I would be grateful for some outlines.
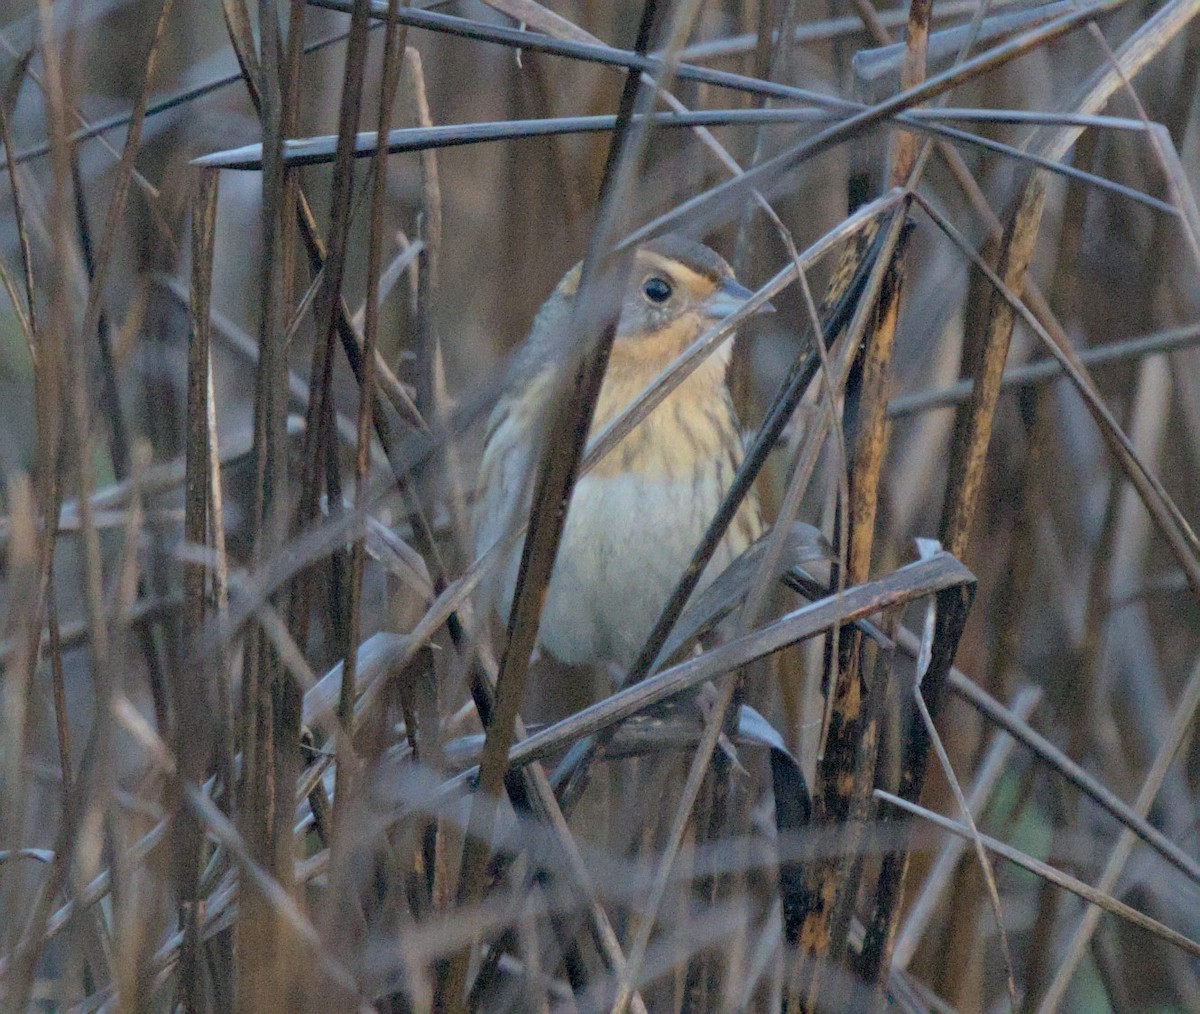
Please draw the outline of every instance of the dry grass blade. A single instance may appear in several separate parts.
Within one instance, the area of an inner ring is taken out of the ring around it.
[[[893,968],[906,968],[920,938],[952,883],[952,876],[968,843],[967,839],[957,838],[944,846],[923,882],[919,894],[915,897],[906,914],[893,951]],[[1017,741],[1005,732],[996,731],[967,797],[967,806],[977,820],[990,801],[992,794]],[[1025,688],[1016,696],[1011,709],[1013,715],[1026,722],[1043,694],[1037,688]]]
[[[1008,733],[1095,803],[1136,835],[1195,884],[1200,884],[1200,864],[1171,841],[1026,722],[978,686],[960,670],[952,668],[948,678],[950,690],[984,717]],[[913,632],[901,627],[896,636],[896,646],[911,658],[916,659],[920,650],[921,639]],[[886,648],[892,640],[871,624],[860,621],[866,634]]]
[[[878,48],[858,51],[852,61],[856,79],[874,95],[884,95],[915,84],[929,73],[943,69],[958,61],[973,48],[1011,37],[1019,32],[1057,17],[1072,9],[1068,2],[1042,4],[1033,9],[991,13],[992,6],[976,9],[969,23],[931,33],[932,5],[916,4],[909,8],[904,42],[886,43],[888,36],[877,13],[865,5],[856,5],[864,24],[881,44]],[[905,168],[903,175],[907,175],[906,156],[899,152],[894,165]]]
[[[354,170],[351,155],[363,94],[368,42],[367,4],[358,2],[352,14],[342,89],[326,252],[322,271],[323,295],[317,317],[318,354],[327,378],[336,339],[336,311],[341,301],[354,186]],[[367,256],[367,309],[364,334],[364,367],[360,377],[356,435],[355,500],[364,499],[369,465],[370,419],[374,396],[374,356],[378,327],[377,298],[382,240],[382,188],[386,180],[386,154],[380,151],[373,165],[372,217]],[[342,730],[352,727],[354,715],[357,647],[361,626],[361,593],[364,552],[364,536],[357,532],[352,547],[345,603],[346,645],[337,717]],[[349,819],[359,765],[352,736],[338,736],[331,852],[336,869],[351,853]],[[385,41],[385,70],[379,113],[378,136],[388,130],[404,44],[390,24]],[[321,385],[315,421],[322,431],[333,416],[329,381]],[[343,904],[336,909],[331,923],[338,927],[338,934],[351,933],[358,920],[351,906]],[[322,458],[322,442],[330,437],[320,431],[312,445],[314,459]]]
[[[662,58],[634,50],[624,50],[598,43],[585,43],[517,29],[411,8],[402,8],[391,17],[411,27],[509,46],[523,50],[550,53],[579,60],[615,66],[659,76],[666,66]],[[815,91],[791,88],[747,76],[676,63],[670,73],[682,79],[805,100],[821,108],[854,109],[855,103]],[[347,12],[351,10],[350,0],[308,0],[312,6]],[[387,17],[386,5],[378,0],[372,0],[372,16]]]
[[[292,932],[310,948],[325,972],[346,989],[353,989],[353,980],[347,972],[330,959],[324,944],[315,928],[281,885],[253,859],[246,844],[233,825],[215,806],[199,787],[182,786],[186,804],[205,824],[209,830],[239,862],[244,876],[264,894],[268,901],[283,918]],[[176,776],[171,753],[128,700],[121,698],[114,702],[114,712],[119,722],[153,754],[157,762],[169,776]]]
[[[997,926],[1006,975],[1010,1010],[1016,1011],[1018,1002],[1012,953],[1004,921],[1003,910],[994,872],[984,850],[983,841],[942,740],[936,729],[922,691],[921,682],[926,670],[924,661],[932,656],[932,644],[922,643],[918,656],[917,670],[918,678],[913,690],[914,703],[926,730],[944,777],[950,785],[960,812],[970,835]],[[930,613],[926,626],[927,637],[932,638],[935,628],[935,617]]]
[[[1073,893],[1103,910],[1155,935],[1193,956],[1200,956],[1200,944],[1175,931],[1114,898],[996,839],[983,835],[980,840],[989,851]],[[966,839],[972,835],[969,828],[884,791],[876,790],[877,798]]]
[[[134,170],[134,160],[137,155],[153,78],[167,21],[172,8],[173,0],[163,0],[145,62],[142,90],[131,117],[125,143],[117,170],[116,185],[108,207],[95,260],[95,269],[83,318],[82,332],[87,336],[95,331],[102,309],[104,293],[111,265],[113,249],[120,221],[124,214]]]
[[[1173,764],[1184,741],[1191,733],[1197,709],[1200,705],[1200,664],[1193,671],[1174,716],[1168,737],[1163,742],[1139,791],[1135,807],[1140,816],[1145,816],[1158,793],[1168,768]],[[1053,980],[1040,1000],[1039,1011],[1050,1012],[1058,1009],[1099,921],[1100,909],[1086,909],[1083,919],[1068,943],[1065,957],[1059,965]],[[1136,835],[1125,829],[1114,847],[1097,886],[1099,892],[1109,893],[1114,889],[1136,842]]]
[[[640,927],[630,950],[628,966],[619,983],[613,1011],[622,1014],[629,1008],[634,986],[642,970],[653,927],[658,915],[671,873],[688,827],[703,781],[707,775],[718,740],[722,734],[726,715],[736,689],[734,673],[725,674],[718,692],[717,700],[707,718],[703,735],[693,754],[688,773],[651,889],[640,914]]]
[[[985,718],[1008,733],[1047,766],[1053,769],[1094,803],[1143,841],[1191,881],[1200,887],[1200,864],[1102,784],[1019,716],[996,700],[957,668],[951,668],[948,679],[950,691]],[[901,627],[896,634],[895,645],[913,660],[918,658],[923,641],[910,630]],[[892,639],[866,620],[855,620],[863,632],[883,648],[892,647]],[[810,587],[798,586],[803,595],[812,595]]]
[[[518,139],[609,132],[616,128],[616,116],[596,115],[404,128],[390,131],[384,143],[372,132],[358,134],[353,153],[357,158],[372,158],[382,145],[392,154]],[[1182,217],[1178,207],[1132,188],[1038,154],[934,121],[945,116],[960,119],[970,115],[961,111],[914,110],[897,115],[896,119],[930,136],[956,142],[966,147],[1001,153],[1018,162],[1041,168],[1061,177],[1080,180],[1170,216]],[[708,128],[723,126],[763,126],[828,122],[837,118],[832,113],[806,108],[682,110],[635,117],[633,123],[676,129],[689,129],[711,138]],[[335,160],[337,137],[321,136],[288,140],[283,155],[288,167],[320,165]],[[258,171],[263,167],[262,144],[253,144],[233,149],[213,152],[192,160],[199,168]],[[1014,114],[1009,118],[978,113],[974,117],[991,122],[1035,122],[1049,124],[1075,121],[1093,123],[1093,117],[1064,117],[1047,114],[1032,119]]]
[[[284,293],[291,277],[285,252],[285,221],[291,214],[290,195],[280,158],[285,118],[282,96],[284,59],[276,26],[281,22],[277,3],[267,0],[259,11],[271,29],[260,32],[257,47],[245,4],[239,0],[224,0],[223,8],[231,40],[256,104],[265,152],[260,219],[264,252],[259,278],[262,300],[258,320],[259,361],[255,377],[254,445],[255,471],[251,524],[254,564],[270,559],[285,543],[290,511],[289,480],[286,465],[286,363]],[[278,656],[255,628],[244,644],[241,736],[243,762],[237,823],[253,860],[286,886],[291,880],[289,807],[271,789],[277,783],[290,784],[294,777],[299,708]],[[242,930],[269,954],[285,955],[286,929],[269,894],[251,888],[241,897]],[[257,962],[249,948],[236,949],[234,974],[247,1004],[267,1006],[284,991],[283,961]]]
[[[1183,873],[1195,884],[1200,884],[1200,864],[1154,827],[1047,740],[979,688],[960,672],[955,670],[951,672],[950,684],[953,691],[982,714],[1002,727],[1122,824],[1157,851],[1164,859]],[[902,632],[899,643],[905,649],[915,648],[915,643]]]
[[[235,72],[218,76],[148,103],[144,112],[147,119],[175,110],[184,105],[198,101],[222,89],[243,81],[243,73],[240,69]],[[70,144],[75,145],[129,125],[135,113],[130,111],[95,120],[70,134]],[[50,154],[50,143],[44,142],[19,151],[11,148],[6,144],[4,157],[0,162],[5,167],[15,167]],[[349,31],[336,31],[303,45],[303,55],[316,53],[345,39]]]
[[[1102,347],[1082,350],[1077,354],[1079,363],[1092,370],[1157,353],[1191,348],[1200,341],[1200,325],[1188,325],[1141,337],[1118,341]],[[964,401],[970,396],[973,385],[970,381],[962,381],[944,388],[898,396],[890,401],[888,411],[891,418],[900,418],[915,413],[953,406]],[[1037,362],[1005,369],[1000,382],[1001,390],[1047,382],[1062,377],[1065,372],[1057,360],[1051,357]]]
[[[1019,315],[1043,342],[1073,383],[1099,427],[1101,433],[1135,487],[1187,577],[1192,592],[1200,595],[1200,564],[1194,548],[1196,537],[1179,510],[1147,466],[1138,456],[1129,439],[1115,420],[1086,371],[1069,345],[1060,343],[1029,310],[1019,293],[1010,288],[1006,281],[971,250],[956,228],[937,211],[918,197],[917,201],[943,231],[966,253],[995,289],[998,298],[1010,309],[1009,328],[1014,315]],[[959,511],[946,519],[961,538],[965,538],[968,523],[965,513]],[[988,381],[994,392],[990,400],[993,411],[1003,360],[992,364],[993,375]],[[1026,230],[1034,227],[1036,205],[1041,206],[1039,197],[1027,209]],[[976,470],[982,467],[981,459],[973,466]],[[980,448],[977,453],[981,455],[986,448]]]
[[[21,192],[15,167],[10,162],[7,174],[11,194],[14,222],[20,249],[25,301],[23,305],[6,266],[0,264],[0,274],[21,328],[31,349],[37,326],[36,307],[32,257]],[[12,138],[9,111],[0,99],[0,139],[6,154],[12,150]]]
[[[964,350],[964,365],[968,364],[974,378],[971,400],[961,408],[956,423],[956,438],[949,470],[947,500],[941,523],[941,539],[951,552],[962,555],[968,546],[980,490],[1004,364],[1007,358],[1016,312],[998,291],[993,294],[987,315],[986,330],[975,339],[977,343],[970,351]],[[993,276],[1019,296],[1037,237],[1044,197],[1044,186],[1038,177],[1029,183],[1022,202],[1009,218],[1001,243],[998,267]]]
[[[18,64],[29,78],[46,96],[48,100],[54,100],[46,78],[30,67],[29,63],[35,52],[34,48],[21,52],[14,46],[5,32],[0,31],[0,44]],[[153,202],[158,200],[161,192],[135,167],[131,173],[132,180],[145,195]],[[36,156],[53,155],[61,136],[55,135],[42,141],[35,149]],[[79,124],[81,133],[88,131],[92,125],[81,114],[77,107],[73,106],[66,111],[68,118]],[[149,107],[136,106],[122,117],[122,125],[128,125],[149,111]],[[161,236],[168,242],[173,242],[169,228],[154,208],[155,223]],[[119,165],[122,154],[102,136],[101,145]],[[66,148],[70,148],[74,135],[68,135]],[[6,145],[4,161],[8,162],[10,150]]]
[[[769,194],[773,183],[806,161],[835,145],[922,102],[928,101],[965,82],[1004,65],[1034,48],[1090,22],[1098,15],[1120,6],[1122,0],[1110,0],[1074,12],[986,52],[889,99],[849,116],[798,145],[753,168],[743,176],[698,195],[645,225],[626,238],[625,243],[632,244],[686,225],[694,228],[723,213],[729,204],[742,197],[751,186]]]
[[[909,564],[888,576],[798,609],[750,634],[727,643],[696,658],[663,671],[533,735],[515,745],[508,755],[508,764],[515,767],[546,756],[581,737],[604,730],[641,711],[693,689],[712,678],[732,671],[789,645],[880,611],[891,609],[946,588],[958,587],[975,580],[969,571],[946,553],[930,560]],[[470,782],[475,772],[465,772],[458,781]]]

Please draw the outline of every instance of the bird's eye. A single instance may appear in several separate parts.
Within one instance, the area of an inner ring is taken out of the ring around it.
[[[657,276],[650,276],[643,284],[643,293],[650,302],[656,304],[663,304],[671,298],[673,291],[671,284],[666,280]]]

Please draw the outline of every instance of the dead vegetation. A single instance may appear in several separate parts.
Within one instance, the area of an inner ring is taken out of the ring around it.
[[[844,4],[486,0],[408,8],[395,0],[21,1],[0,22],[0,283],[3,683],[0,735],[0,994],[4,1010],[650,1010],[1179,1011],[1200,1009],[1196,714],[1200,698],[1196,466],[1200,463],[1199,2]],[[535,652],[539,611],[572,485],[766,298],[779,312],[744,324],[730,375],[748,450],[730,494],[628,674],[566,672]],[[695,345],[590,447],[584,441],[617,311],[584,286],[574,355],[563,357],[536,482],[517,597],[501,637],[472,608],[472,593],[501,553],[474,558],[466,530],[483,427],[512,349],[557,278],[577,259],[602,279],[639,239],[676,228],[705,238],[732,260],[757,298]],[[712,587],[692,597],[695,577],[754,485],[775,527]]]

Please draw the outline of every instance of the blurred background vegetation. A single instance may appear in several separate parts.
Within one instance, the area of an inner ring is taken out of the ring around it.
[[[1151,928],[1088,905],[1060,884],[995,856],[985,877],[973,846],[918,820],[892,960],[870,975],[860,954],[892,811],[868,793],[858,814],[880,837],[852,835],[819,798],[832,778],[817,757],[832,636],[787,646],[745,689],[769,733],[734,721],[717,753],[678,857],[667,840],[704,721],[659,714],[559,827],[536,805],[501,808],[484,886],[458,889],[470,793],[441,784],[479,759],[477,706],[504,648],[469,611],[473,548],[464,528],[487,414],[512,352],[552,287],[588,247],[612,131],[450,144],[389,155],[379,193],[371,158],[333,159],[287,171],[200,170],[192,159],[265,141],[376,130],[383,101],[396,128],[616,113],[623,69],[413,26],[393,41],[398,83],[389,97],[381,23],[353,39],[349,14],[295,1],[9,0],[0,16],[0,98],[5,166],[0,182],[0,452],[4,705],[0,735],[0,1001],[8,1010],[273,1009],[700,1009],[1200,1011],[1200,758],[1192,731],[1200,677],[1196,468],[1200,466],[1200,3],[1116,1],[1059,37],[1039,34],[1076,5],[932,3],[928,76],[1024,36],[1027,52],[944,90],[965,139],[940,137],[911,188],[1026,297],[1037,320],[1084,359],[1073,383],[1028,320],[1017,317],[993,419],[986,376],[998,310],[988,278],[918,205],[899,263],[899,316],[878,392],[855,370],[835,400],[847,438],[823,446],[796,515],[846,552],[839,530],[861,419],[888,404],[864,573],[841,559],[852,583],[882,579],[914,558],[914,537],[941,538],[979,580],[954,665],[1009,710],[1009,735],[958,690],[934,707],[947,754],[980,829],[1157,921]],[[870,105],[898,93],[909,9],[866,0],[659,3],[652,50],[673,18],[692,17],[682,61]],[[901,134],[889,118],[846,134],[762,190],[799,252],[890,188]],[[810,308],[794,282],[771,297],[778,311],[742,328],[730,384],[750,439],[793,362],[811,346]],[[448,0],[429,9],[480,23],[631,50],[644,9],[635,3]],[[632,230],[729,176],[693,131],[651,130],[621,223]],[[359,384],[333,331],[329,265],[344,246],[345,335],[364,341],[369,294],[380,291],[378,423],[363,484],[355,485]],[[840,940],[790,940],[778,865],[825,851],[842,860]],[[744,194],[699,232],[756,289],[792,261],[781,230]],[[757,481],[769,518],[782,502],[827,398],[815,382]],[[817,117],[790,123],[714,125],[713,135],[743,167],[767,161],[833,123]],[[791,855],[764,743],[789,754],[819,800]],[[785,108],[804,104],[679,78],[670,90],[689,109]],[[545,723],[585,704],[555,697],[565,676],[547,659],[535,663],[523,715]],[[912,665],[882,650],[860,664],[889,670],[882,724],[911,696]],[[354,737],[336,735],[341,660],[351,657],[364,695]],[[316,283],[295,218],[296,186],[311,204],[316,236],[336,254]],[[1013,212],[1040,186],[1029,272],[1013,268]],[[962,436],[986,417],[979,490],[964,495]],[[921,803],[960,821],[955,793],[933,760]],[[258,102],[236,53],[257,54],[256,81],[281,80]],[[806,272],[819,302],[842,246]],[[947,504],[966,497],[966,524],[948,539]],[[921,629],[922,605],[874,618]],[[659,870],[672,873],[656,911],[645,907]],[[1080,101],[1106,73],[1114,81],[1096,108]],[[799,607],[781,590],[761,623]],[[366,527],[360,594],[353,538]]]

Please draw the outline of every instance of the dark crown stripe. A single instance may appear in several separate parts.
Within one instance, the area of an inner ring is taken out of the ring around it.
[[[669,234],[650,241],[642,245],[641,249],[671,260],[676,261],[689,269],[718,283],[732,276],[731,268],[721,256],[707,246],[677,234]]]

